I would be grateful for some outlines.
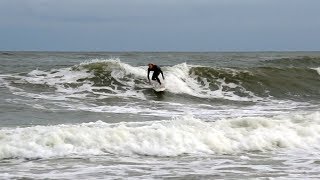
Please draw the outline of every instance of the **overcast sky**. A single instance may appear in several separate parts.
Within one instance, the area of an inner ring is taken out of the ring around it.
[[[249,51],[320,50],[320,0],[0,0],[0,50],[28,50],[61,51],[187,51]]]

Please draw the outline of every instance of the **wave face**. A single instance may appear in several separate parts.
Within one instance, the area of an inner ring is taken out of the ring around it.
[[[301,99],[310,98],[312,99],[320,97],[320,78],[318,69],[294,67],[289,68],[287,67],[260,67],[240,69],[238,68],[222,68],[200,67],[191,68],[191,73],[197,76],[199,80],[204,79],[210,82],[210,89],[219,89],[219,83],[222,79],[225,84],[234,84],[238,87],[244,87],[239,89],[226,88],[225,91],[233,91],[240,96],[243,95],[243,90],[251,92],[255,95],[261,97],[266,97],[270,96],[278,98]]]
[[[310,114],[285,116],[246,118],[222,119],[215,122],[206,122],[191,116],[185,116],[165,121],[159,121],[111,124],[100,121],[75,125],[37,126],[24,128],[4,129],[0,129],[0,159],[15,158],[48,158],[57,156],[84,155],[99,155],[112,154],[129,155],[133,154],[159,156],[178,156],[184,154],[235,154],[253,151],[270,151],[280,149],[309,149],[320,150],[320,145],[318,144],[320,137],[320,115],[318,111]]]

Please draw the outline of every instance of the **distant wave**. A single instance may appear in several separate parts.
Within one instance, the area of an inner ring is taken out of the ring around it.
[[[320,57],[304,56],[301,57],[287,58],[276,59],[264,61],[269,65],[285,66],[288,67],[319,67],[320,65]]]
[[[15,55],[13,53],[5,52],[0,52],[0,55],[4,55],[8,56]]]

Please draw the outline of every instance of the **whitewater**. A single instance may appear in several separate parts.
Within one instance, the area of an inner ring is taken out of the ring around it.
[[[296,179],[304,179],[319,178],[320,128],[320,53],[314,52],[198,53],[162,53],[122,52],[116,53],[80,52],[76,53],[50,52],[2,52],[0,56],[0,97],[0,179],[17,179],[21,178],[42,179],[168,179],[172,178],[193,179],[261,179],[265,178]],[[164,72],[165,80],[160,79],[166,86],[166,92],[155,92],[147,80],[147,66],[150,62],[158,64]]]

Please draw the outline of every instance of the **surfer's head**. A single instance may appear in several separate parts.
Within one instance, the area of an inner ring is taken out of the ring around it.
[[[149,63],[148,66],[150,68],[152,68],[154,65],[155,64]]]

